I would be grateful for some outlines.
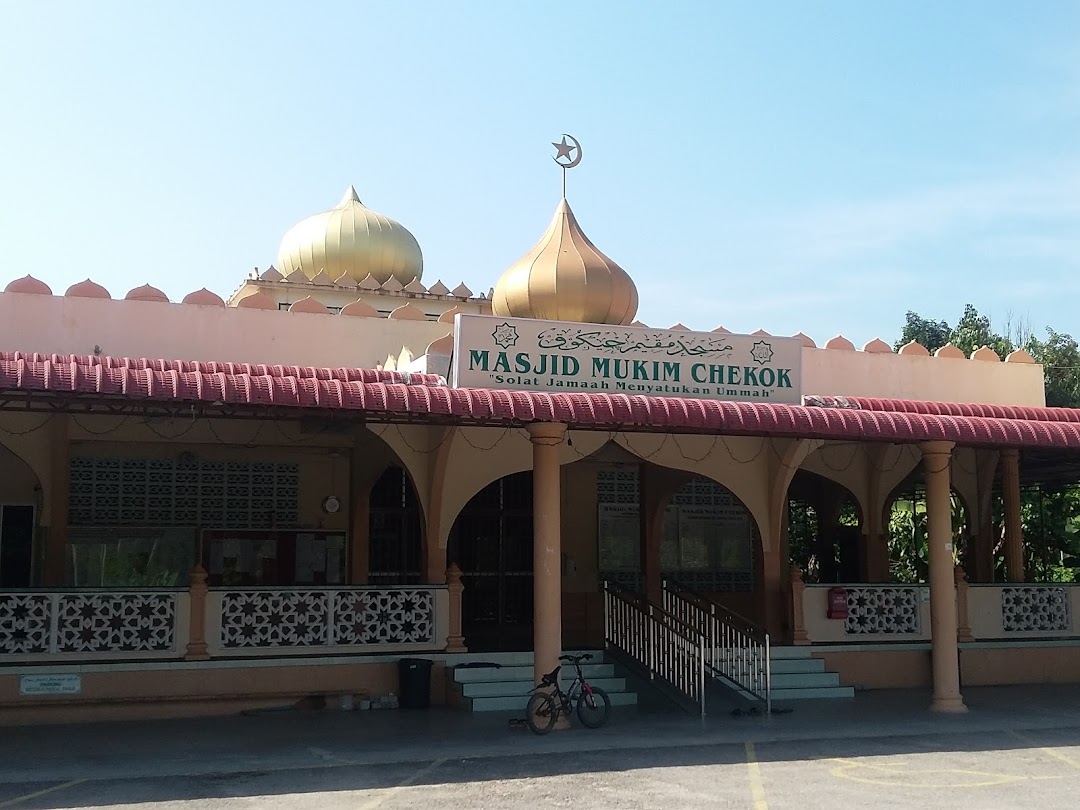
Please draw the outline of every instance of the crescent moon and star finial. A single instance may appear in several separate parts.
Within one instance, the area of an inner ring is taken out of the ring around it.
[[[563,169],[563,197],[566,197],[566,171],[579,165],[582,158],[582,149],[579,141],[571,135],[564,133],[560,142],[552,142],[552,146],[556,147],[557,153],[552,159]]]

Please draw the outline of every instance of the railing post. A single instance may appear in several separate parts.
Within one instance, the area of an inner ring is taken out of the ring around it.
[[[208,592],[207,573],[204,567],[197,563],[190,573],[189,588],[189,609],[190,613],[189,640],[183,659],[188,660],[205,660],[210,658],[205,637],[205,616]]]
[[[764,645],[765,665],[765,690],[767,714],[771,715],[771,650],[770,637],[766,633]]]
[[[611,633],[611,620],[610,597],[608,591],[608,583],[605,579],[602,584],[602,589],[604,612],[604,633],[605,649],[610,649]]]
[[[802,572],[799,568],[793,566],[790,571],[792,611],[793,644],[801,646],[810,644],[804,622],[804,597],[805,585]]]
[[[970,642],[975,640],[969,623],[968,608],[968,592],[969,586],[965,571],[959,564],[954,567],[954,580],[957,593],[957,642]]]
[[[700,700],[700,715],[703,719],[706,715],[706,699],[705,656],[705,651],[706,637],[703,635],[699,637],[699,651],[700,655],[699,662],[699,678]]]
[[[462,603],[464,586],[462,580],[462,572],[456,564],[452,563],[446,570],[446,578],[449,601],[448,609],[449,615],[449,631],[447,642],[446,652],[451,653],[467,652],[462,631]]]

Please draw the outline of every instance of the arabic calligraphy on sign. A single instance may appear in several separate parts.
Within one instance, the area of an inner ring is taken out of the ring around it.
[[[723,339],[689,334],[684,336],[658,332],[585,329],[574,327],[554,327],[543,331],[538,335],[539,349],[572,352],[588,350],[615,355],[659,355],[669,357],[731,357],[733,350],[732,345]]]

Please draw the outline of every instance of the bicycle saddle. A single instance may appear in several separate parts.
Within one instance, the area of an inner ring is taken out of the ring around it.
[[[560,670],[561,670],[561,666],[557,667],[551,672],[543,676],[541,680],[542,685],[547,686],[553,686],[557,684]]]

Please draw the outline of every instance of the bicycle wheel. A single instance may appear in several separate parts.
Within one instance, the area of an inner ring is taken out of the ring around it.
[[[557,710],[555,701],[550,694],[537,692],[529,699],[526,710],[526,722],[530,729],[539,736],[551,731],[557,719]]]
[[[591,687],[591,694],[583,691],[579,697],[577,705],[578,718],[584,726],[593,729],[599,728],[607,722],[610,712],[610,700],[605,691],[597,687]]]

